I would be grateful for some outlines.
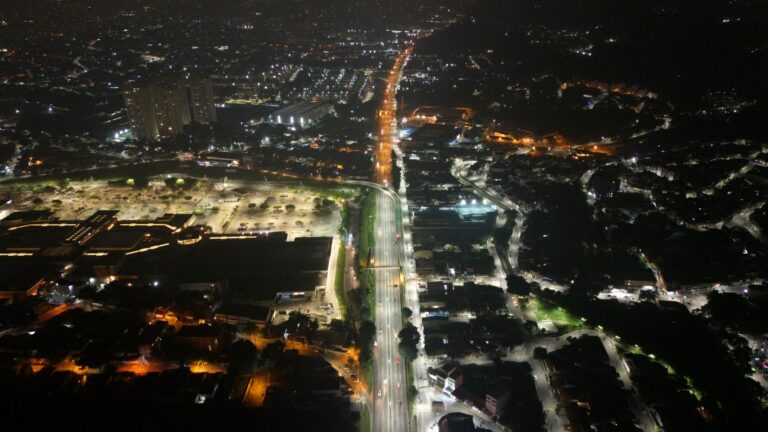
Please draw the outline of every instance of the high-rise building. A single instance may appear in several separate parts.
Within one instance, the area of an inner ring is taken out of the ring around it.
[[[185,125],[189,125],[193,119],[197,122],[203,124],[210,124],[216,122],[216,116],[213,98],[213,87],[210,79],[199,74],[193,74],[187,79],[176,76],[171,76],[154,79],[147,82],[130,82],[122,90],[130,128],[136,138],[144,140],[154,141],[176,135],[182,132]]]
[[[188,77],[189,100],[193,120],[198,123],[203,124],[210,124],[216,122],[216,113],[214,103],[213,86],[211,78],[198,73],[193,73]]]
[[[159,134],[151,92],[147,85],[134,82],[130,82],[123,88],[123,95],[130,128],[136,138],[144,140],[155,140],[159,138]]]
[[[191,123],[191,118],[185,83],[183,79],[170,77],[153,81],[150,85],[154,105],[154,109],[157,120],[159,134],[161,138],[173,136],[179,133],[183,130],[183,126]]]

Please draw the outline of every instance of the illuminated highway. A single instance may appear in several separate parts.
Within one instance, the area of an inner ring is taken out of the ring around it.
[[[398,56],[386,80],[386,85],[382,102],[379,111],[379,115],[376,166],[375,165],[374,180],[386,186],[390,186],[392,179],[392,153],[394,140],[396,133],[396,95],[398,86],[404,66],[411,54],[412,48],[409,47]]]
[[[400,291],[400,272],[397,246],[396,203],[391,194],[376,189],[377,200],[375,260],[376,270],[376,313],[377,343],[374,354],[373,394],[374,400],[374,431],[408,431],[408,405],[405,389],[406,382],[405,371],[399,354],[398,343],[398,334],[402,327],[402,317]]]
[[[410,430],[405,369],[398,350],[398,334],[402,327],[401,280],[400,266],[403,259],[402,239],[402,226],[398,224],[399,199],[395,193],[383,188],[375,188],[376,204],[374,266],[376,281],[376,314],[375,323],[377,330],[376,346],[374,350],[374,363],[372,396],[373,400],[373,430],[377,432],[389,431],[404,432]],[[379,115],[376,168],[373,177],[376,182],[387,188],[392,184],[392,150],[396,124],[396,104],[395,97],[402,70],[411,52],[409,48],[398,56],[388,76]]]

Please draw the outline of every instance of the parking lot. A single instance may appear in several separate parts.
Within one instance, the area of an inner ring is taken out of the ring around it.
[[[309,189],[283,185],[276,183],[234,181],[230,180],[186,179],[178,185],[167,179],[184,178],[180,175],[168,174],[164,176],[150,178],[147,187],[137,187],[125,181],[80,181],[19,184],[0,184],[0,197],[12,202],[2,207],[3,214],[18,211],[48,209],[54,211],[57,218],[68,220],[83,220],[96,210],[120,210],[119,218],[125,220],[150,220],[168,213],[194,213],[197,223],[211,226],[216,232],[231,233],[250,233],[274,231],[286,231],[290,240],[302,236],[332,236],[337,232],[340,221],[340,210],[337,202]]]

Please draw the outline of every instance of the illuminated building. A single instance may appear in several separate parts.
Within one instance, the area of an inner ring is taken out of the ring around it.
[[[217,119],[214,103],[214,97],[212,81],[209,77],[204,76],[199,73],[194,73],[189,76],[188,82],[189,100],[192,118],[196,122],[202,124],[208,124],[215,123]]]
[[[142,140],[155,141],[177,135],[183,131],[184,126],[188,125],[194,120],[199,123],[207,125],[216,122],[216,116],[212,83],[210,79],[198,73],[194,73],[187,79],[176,76],[169,76],[151,80],[147,82],[130,82],[123,88],[123,96],[130,127],[135,137]]]
[[[273,124],[278,124],[282,125],[303,127],[311,125],[326,116],[335,113],[333,105],[325,103],[312,101],[307,101],[287,106],[273,113],[267,118],[267,122]]]
[[[173,136],[179,133],[183,130],[183,126],[191,123],[191,118],[185,84],[180,78],[165,78],[151,83],[150,86],[154,109],[154,113],[157,119],[158,131],[161,138]]]
[[[123,97],[128,119],[129,125],[135,137],[144,140],[156,140],[159,136],[158,127],[151,95],[151,92],[147,86],[136,82],[132,82],[127,84],[123,90]]]

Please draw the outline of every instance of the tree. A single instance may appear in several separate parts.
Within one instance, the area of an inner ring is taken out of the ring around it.
[[[526,320],[523,325],[523,326],[529,333],[534,334],[538,329],[538,325],[536,321],[530,320]]]
[[[347,329],[347,325],[345,321],[338,319],[332,319],[330,323],[329,322],[329,327],[331,330],[338,331],[342,331]]]
[[[400,340],[399,349],[403,357],[409,361],[411,361],[416,358],[417,352],[417,346],[421,338],[421,336],[416,327],[409,323],[399,332],[398,336]]]
[[[176,177],[166,177],[164,180],[166,187],[171,188],[175,188],[177,179]]]
[[[264,348],[261,353],[261,358],[268,361],[275,361],[279,359],[282,355],[284,351],[285,345],[282,341],[276,341],[271,343]]]
[[[534,349],[533,354],[533,358],[537,359],[538,360],[542,360],[546,359],[547,355],[547,352],[546,348],[540,346],[535,348]]]
[[[130,178],[126,180],[126,184],[131,187],[133,187],[137,189],[143,189],[149,186],[149,180],[145,177],[137,177],[135,178]]]
[[[258,351],[253,343],[247,340],[242,339],[233,343],[229,348],[227,352],[231,368],[236,371],[243,370],[249,367],[255,359]]]
[[[512,294],[526,296],[531,293],[531,287],[529,283],[523,278],[520,276],[511,274],[506,277],[507,287],[507,291]]]
[[[640,300],[645,301],[649,301],[653,302],[657,300],[656,299],[658,294],[656,290],[654,289],[641,289],[638,296]]]
[[[418,391],[414,385],[412,385],[407,388],[407,397],[410,403],[412,401],[418,396]]]
[[[289,318],[285,324],[287,330],[291,333],[299,335],[305,338],[309,341],[312,341],[318,328],[318,324],[316,320],[305,314],[295,311],[294,311],[289,314]]]
[[[110,358],[106,344],[101,340],[90,340],[81,353],[80,357],[75,362],[78,366],[90,368],[100,368],[111,359]]]
[[[366,320],[361,323],[358,333],[361,347],[367,347],[372,346],[373,342],[376,332],[376,328],[374,323],[370,320]]]
[[[723,338],[727,343],[727,345],[730,349],[730,353],[734,363],[737,367],[740,366],[745,374],[749,373],[751,368],[750,363],[753,352],[747,340],[743,337],[737,334],[726,333]]]
[[[401,341],[398,345],[398,349],[401,357],[408,362],[412,361],[416,358],[417,354],[417,347],[414,345],[410,345],[405,343]]]
[[[289,213],[290,213],[294,212],[296,208],[295,205],[291,204],[289,204],[285,206],[285,210]]]
[[[742,331],[756,333],[764,333],[768,328],[768,324],[765,319],[765,315],[768,307],[764,302],[753,302],[743,295],[732,293],[719,293],[714,291],[708,294],[708,303],[704,306],[703,311],[711,316],[714,320],[727,327],[732,327]]]
[[[361,323],[357,333],[357,340],[360,350],[361,361],[364,362],[372,357],[373,344],[376,336],[376,326],[371,320],[366,320]]]

